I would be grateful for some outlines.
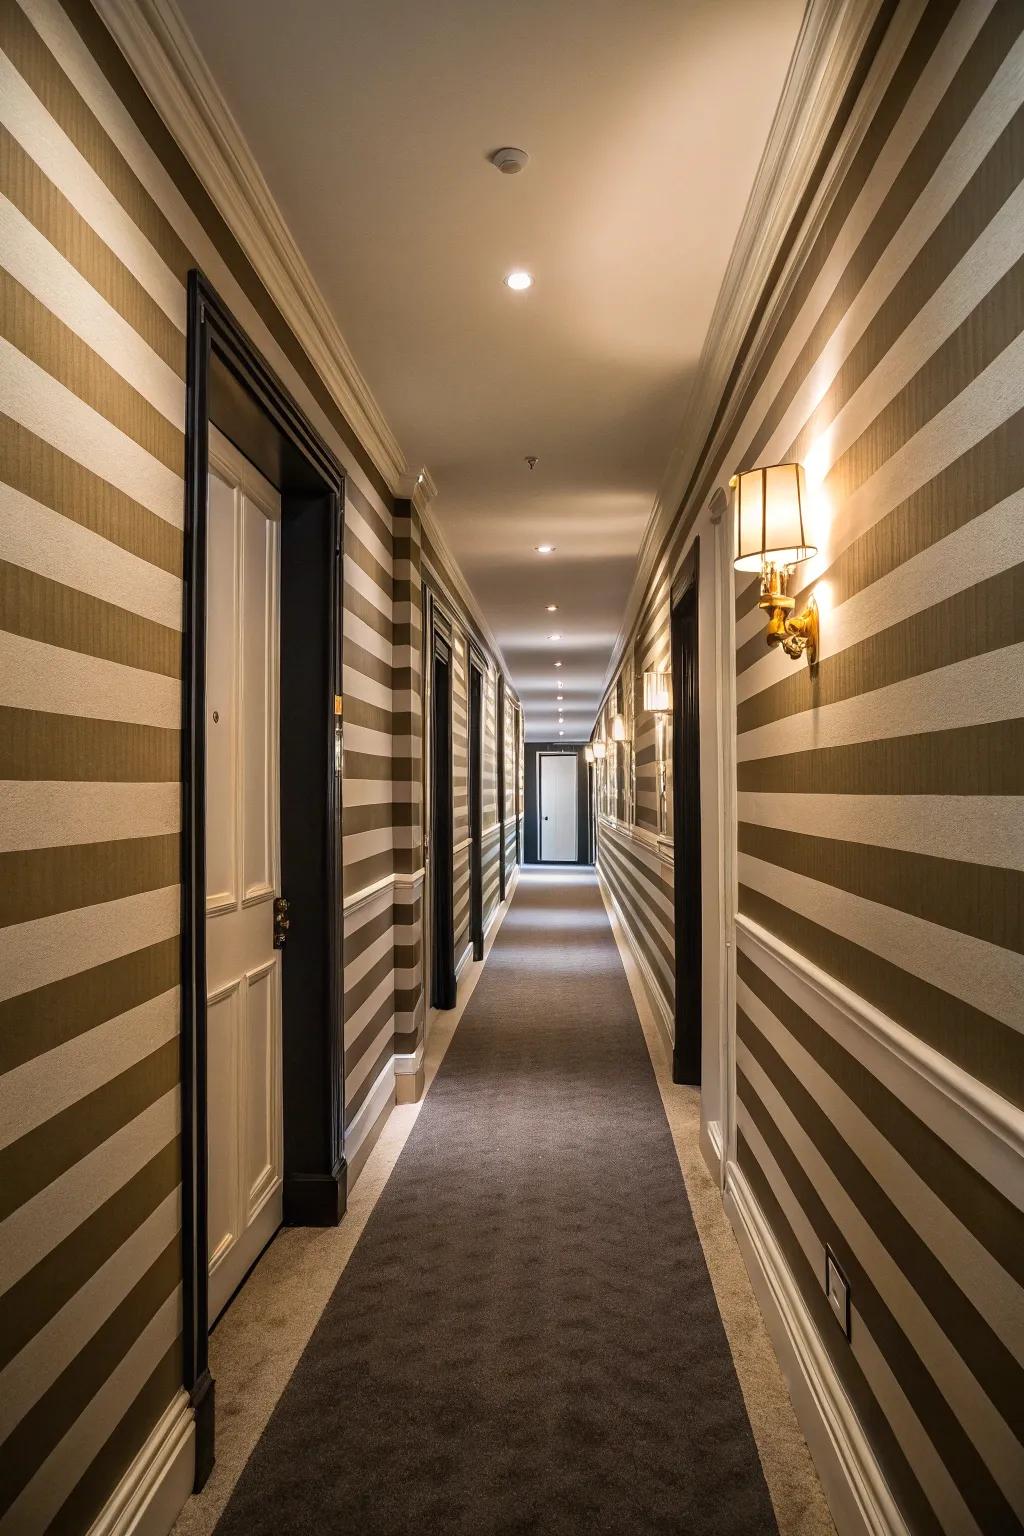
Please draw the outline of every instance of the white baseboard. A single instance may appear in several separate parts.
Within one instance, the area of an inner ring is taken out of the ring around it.
[[[461,977],[468,963],[471,961],[473,952],[472,948],[472,944],[468,944],[456,965],[455,972],[457,981]]]
[[[701,1119],[699,1141],[704,1160],[716,1183],[721,1186],[723,1163],[723,1143],[720,1123],[716,1121],[708,1121]]]
[[[667,1002],[641,949],[635,939],[625,914],[599,864],[595,868],[599,884],[607,902],[613,909],[632,956],[635,961],[654,1016],[671,1052],[674,1047],[675,1024]]]
[[[908,1536],[908,1532],[869,1443],[821,1339],[779,1245],[740,1168],[734,1163],[728,1164],[724,1201],[806,1440],[840,1536]]]
[[[387,1063],[351,1122],[346,1128],[344,1146],[346,1162],[350,1171],[350,1179],[354,1179],[353,1168],[357,1170],[361,1165],[360,1153],[364,1140],[376,1125],[383,1110],[395,1101],[395,1062],[393,1058]]]
[[[166,1536],[192,1492],[195,1460],[194,1414],[186,1392],[182,1389],[165,1411],[90,1529],[89,1536]]]

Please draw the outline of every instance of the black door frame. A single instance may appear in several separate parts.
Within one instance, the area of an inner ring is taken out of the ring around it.
[[[209,1369],[206,922],[205,720],[207,507],[211,410],[218,426],[282,491],[282,570],[285,558],[285,525],[293,518],[315,528],[321,600],[316,619],[327,651],[310,660],[310,670],[327,685],[312,697],[322,730],[307,759],[324,790],[316,811],[327,834],[321,867],[321,911],[316,917],[323,971],[323,996],[315,1039],[302,1041],[303,1051],[316,1057],[316,1082],[309,1072],[289,1096],[288,1060],[285,1064],[285,1220],[317,1225],[339,1220],[345,1205],[342,954],[341,781],[340,762],[344,473],[339,463],[201,272],[188,273],[187,296],[182,751],[181,1057],[183,1330],[184,1380],[195,1414],[195,1491],[204,1486],[214,1462],[214,1383]],[[289,1177],[289,1131],[303,1114],[314,1119],[319,1165]],[[285,866],[285,811],[282,805],[282,871]],[[282,1024],[287,1033],[287,995]]]
[[[430,1006],[442,1009],[454,1008],[457,997],[457,980],[454,949],[453,752],[453,648],[451,630],[443,632],[436,604],[431,603],[430,660],[430,902],[431,955]],[[444,689],[438,686],[439,671],[444,668]]]
[[[696,537],[672,585],[671,614],[671,663],[673,683],[672,735],[675,965],[675,1025],[673,1055],[673,1082],[699,1085],[701,1081],[702,1009],[702,912],[699,689],[699,541]]]
[[[482,961],[484,948],[483,908],[482,807],[482,778],[483,722],[485,687],[485,663],[474,647],[470,644],[468,661],[469,683],[468,716],[468,800],[470,835],[470,934],[474,961]]]

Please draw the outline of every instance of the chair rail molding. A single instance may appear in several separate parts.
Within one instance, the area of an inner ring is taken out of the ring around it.
[[[166,125],[198,176],[271,297],[384,479],[394,493],[408,479],[409,470],[401,448],[340,330],[279,209],[256,160],[174,0],[94,0],[96,10]]]
[[[890,0],[809,0],[776,113],[712,314],[691,394],[641,542],[633,583],[605,678],[604,691],[614,676],[630,638],[671,529],[702,466],[712,465],[728,445],[731,425],[723,409],[729,393],[737,393],[756,366],[775,316],[828,209],[830,188],[837,185],[879,101],[904,43],[926,0],[916,0],[886,32],[867,79],[840,134],[824,177],[820,162],[881,13]],[[756,325],[756,332],[731,390],[730,381],[746,337]],[[797,234],[778,278],[774,269],[794,230]]]

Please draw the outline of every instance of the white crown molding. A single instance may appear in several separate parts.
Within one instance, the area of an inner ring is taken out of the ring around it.
[[[876,20],[883,0],[809,0],[769,136],[715,305],[677,440],[659,487],[640,547],[635,574],[603,687],[605,692],[619,665],[667,538],[714,422],[746,333],[769,294],[765,290],[783,241],[809,190],[821,155]],[[829,204],[823,189],[835,185],[837,166],[845,170],[850,148],[858,143],[864,125],[874,110],[881,86],[877,70],[871,87],[861,92],[823,183],[775,293],[783,295]],[[756,365],[772,327],[763,317],[736,390]],[[725,432],[718,430],[706,460],[711,464],[728,445]]]
[[[95,8],[164,122],[198,176],[325,385],[393,492],[407,471],[404,455],[341,333],[325,299],[286,224],[251,151],[174,0],[95,0]]]

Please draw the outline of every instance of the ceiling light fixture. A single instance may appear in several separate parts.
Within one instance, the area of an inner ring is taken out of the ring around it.
[[[549,554],[555,552],[556,546],[548,544],[541,544],[543,545],[534,546],[535,551],[542,554]]]
[[[534,279],[530,273],[521,269],[517,269],[508,273],[504,280],[507,287],[513,291],[518,292],[526,291],[533,285]]]
[[[557,661],[553,664],[555,668],[561,668],[563,664],[562,661]]]
[[[553,641],[559,641],[562,637],[559,632],[555,632],[550,634],[547,636],[548,640]]]
[[[546,608],[546,612],[553,613],[558,611],[558,605],[554,604],[549,604]]]

